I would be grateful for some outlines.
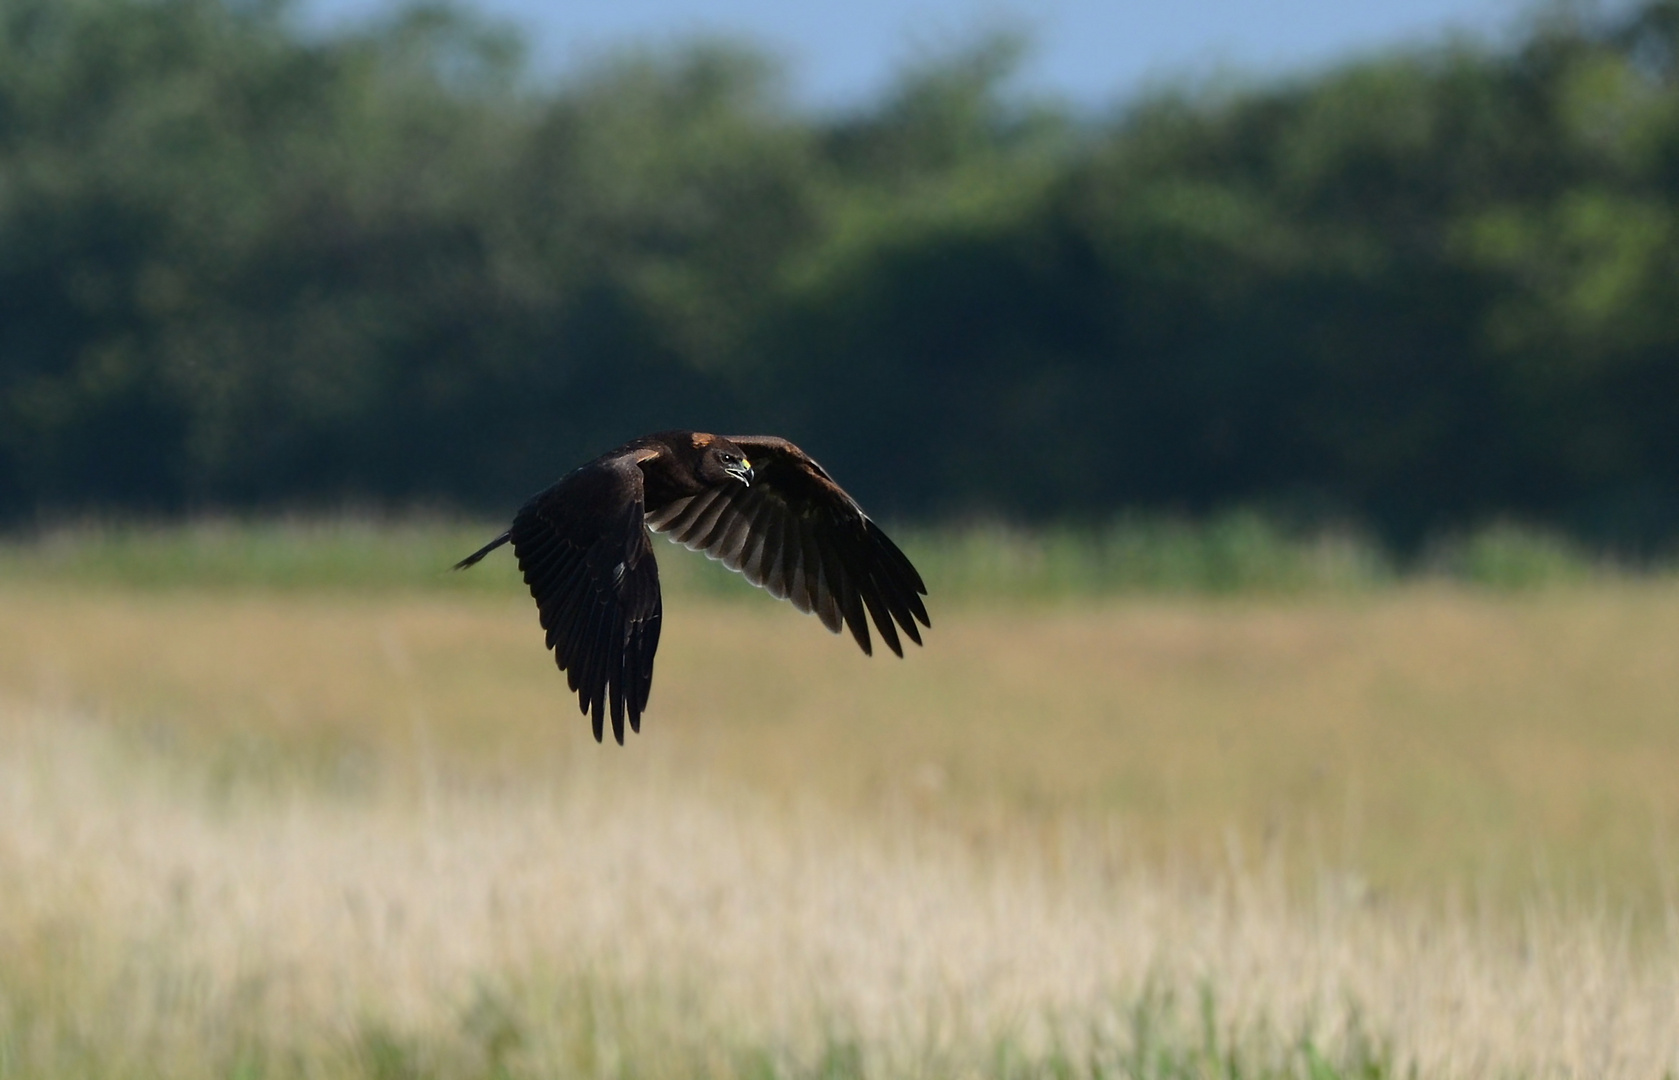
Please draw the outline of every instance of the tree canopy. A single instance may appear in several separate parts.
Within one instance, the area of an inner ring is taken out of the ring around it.
[[[412,503],[498,510],[607,446],[665,427],[787,434],[827,464],[872,508],[895,517],[1093,520],[1127,507],[1194,513],[1243,504],[1302,519],[1362,522],[1399,543],[1490,517],[1528,518],[1632,550],[1679,538],[1679,1],[1657,0],[1611,19],[1538,18],[1513,48],[1438,45],[1269,84],[1163,92],[1094,117],[1010,89],[1017,44],[999,40],[909,71],[881,99],[837,115],[798,110],[769,58],[720,41],[617,55],[557,79],[532,74],[512,37],[448,7],[419,7],[354,33],[309,34],[274,0],[0,0],[0,516]]]

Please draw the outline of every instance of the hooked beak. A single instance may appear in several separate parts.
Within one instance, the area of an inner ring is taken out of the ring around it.
[[[725,471],[749,487],[755,475],[750,462],[743,459],[739,464],[726,466]]]

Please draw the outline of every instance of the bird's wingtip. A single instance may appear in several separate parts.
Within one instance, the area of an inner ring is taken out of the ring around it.
[[[467,569],[476,564],[492,551],[511,540],[511,530],[507,530],[493,539],[486,545],[454,564],[453,569],[457,571]]]

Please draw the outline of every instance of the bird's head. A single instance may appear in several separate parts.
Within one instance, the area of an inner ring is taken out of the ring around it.
[[[731,478],[749,486],[754,478],[754,471],[743,450],[726,439],[714,438],[705,448],[700,467],[701,478],[711,483],[720,483]]]

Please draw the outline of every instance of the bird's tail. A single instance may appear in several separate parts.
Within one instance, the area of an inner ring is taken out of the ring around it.
[[[453,569],[458,570],[469,568],[479,562],[490,552],[509,541],[511,536],[511,529],[496,537],[483,547],[454,565]]]

